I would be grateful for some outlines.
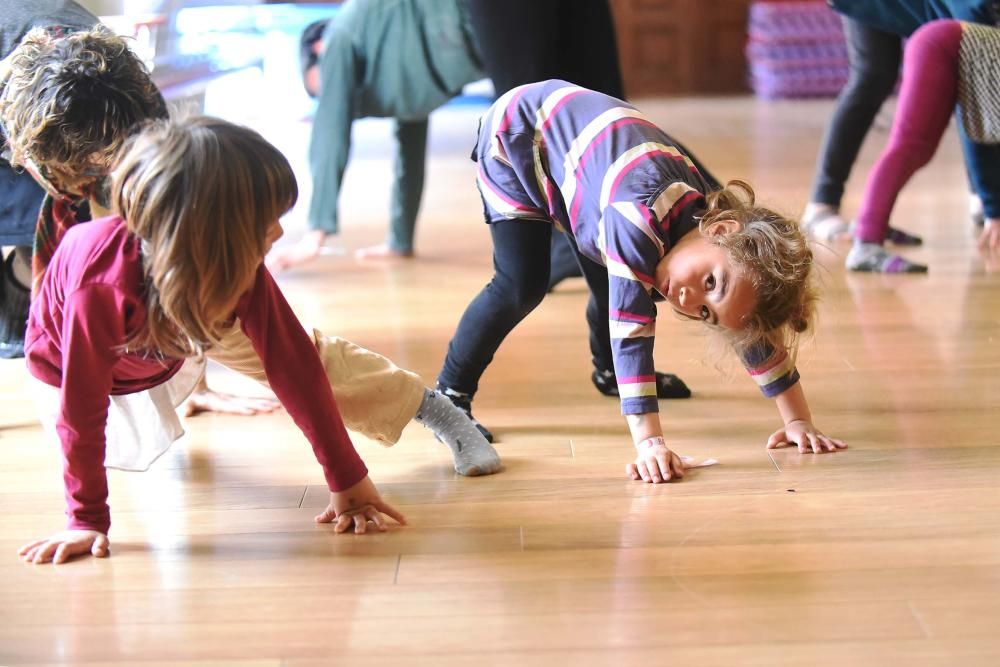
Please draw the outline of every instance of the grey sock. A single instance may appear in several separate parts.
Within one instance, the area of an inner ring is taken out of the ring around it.
[[[846,268],[853,271],[884,273],[927,273],[927,266],[911,262],[900,256],[889,252],[880,244],[855,240],[845,262]]]
[[[414,419],[431,430],[436,437],[449,446],[453,454],[455,470],[460,474],[470,476],[486,475],[498,472],[501,466],[500,458],[496,451],[479,431],[470,417],[453,404],[451,400],[436,391],[426,389],[422,402]]]

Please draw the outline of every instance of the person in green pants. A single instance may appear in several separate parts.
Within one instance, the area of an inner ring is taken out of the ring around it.
[[[339,231],[338,201],[344,173],[349,157],[352,122],[363,117],[393,117],[396,148],[389,229],[386,244],[357,251],[364,257],[412,257],[414,250],[414,231],[423,188],[429,114],[462,91],[463,85],[485,77],[466,13],[464,0],[347,0],[332,19],[311,25],[302,36],[304,76],[307,90],[318,98],[309,152],[314,187],[308,215],[309,232],[298,244],[275,252],[268,258],[269,269],[282,270],[307,262],[318,255],[326,237]]]

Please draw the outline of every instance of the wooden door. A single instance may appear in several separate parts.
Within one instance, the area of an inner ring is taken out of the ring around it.
[[[747,92],[748,88],[745,52],[749,0],[611,0],[626,91],[629,96],[660,94],[674,95]]]

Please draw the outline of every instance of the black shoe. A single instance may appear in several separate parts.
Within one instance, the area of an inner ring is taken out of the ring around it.
[[[494,438],[491,432],[474,418],[471,413],[471,395],[448,388],[438,384],[436,388],[437,391],[448,398],[452,403],[466,414],[473,423],[476,428],[489,443],[494,443]]]
[[[11,253],[0,269],[0,358],[7,359],[24,358],[24,343],[30,303],[30,290],[22,286],[14,279],[11,268],[15,253]]]
[[[679,377],[673,374],[655,372],[657,393],[657,397],[661,399],[682,399],[691,397],[691,391]],[[602,371],[594,370],[591,378],[594,385],[600,393],[606,396],[620,397],[616,376],[613,371]]]

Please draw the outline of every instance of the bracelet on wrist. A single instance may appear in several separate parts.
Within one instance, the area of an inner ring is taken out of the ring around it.
[[[649,448],[659,446],[666,447],[665,439],[661,436],[652,436],[644,439],[635,444],[636,451],[642,451]]]

